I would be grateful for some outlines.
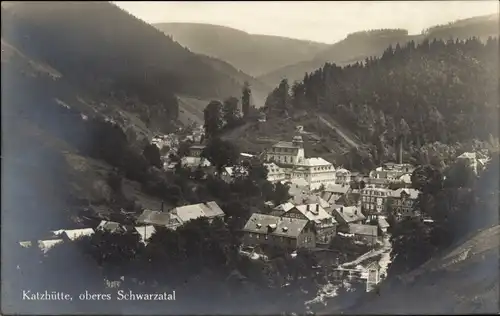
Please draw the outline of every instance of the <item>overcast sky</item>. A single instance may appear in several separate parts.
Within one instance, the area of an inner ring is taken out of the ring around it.
[[[425,28],[438,24],[442,24],[459,19],[499,12],[499,2],[495,0],[478,0],[474,1],[397,1],[321,2],[312,1],[290,2],[228,2],[114,2],[119,6],[136,16],[149,23],[170,22],[190,22],[214,24],[231,27],[255,34],[275,35],[331,43],[341,40],[349,33],[362,30],[385,28],[403,28],[408,30],[410,34],[419,33]]]

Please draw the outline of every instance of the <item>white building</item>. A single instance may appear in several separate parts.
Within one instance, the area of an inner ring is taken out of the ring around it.
[[[333,165],[329,162],[322,158],[305,158],[305,154],[303,144],[302,136],[295,136],[292,142],[279,142],[271,147],[266,153],[266,159],[271,162],[280,165],[285,174],[286,181],[294,182],[296,180],[304,180],[307,184],[308,190],[314,190],[319,189],[322,185],[326,186],[335,183],[336,175],[336,171]],[[276,177],[282,177],[281,171],[278,171]]]
[[[303,141],[301,136],[295,136],[292,142],[288,142],[282,141],[275,144],[266,152],[266,160],[272,162],[295,165],[301,163],[305,160],[305,155],[303,145]]]
[[[336,175],[334,166],[329,162],[322,158],[307,158],[300,164],[298,164],[289,169],[289,177],[292,179],[304,179],[308,184],[310,190],[315,190],[319,189],[322,185],[326,186],[330,185],[335,184]]]
[[[270,182],[278,182],[286,180],[286,175],[285,170],[274,163],[264,163],[264,166],[267,168],[268,172],[267,180]]]

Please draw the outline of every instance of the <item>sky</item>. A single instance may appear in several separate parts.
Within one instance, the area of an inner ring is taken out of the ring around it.
[[[499,2],[494,0],[476,0],[474,1],[300,1],[295,2],[281,1],[230,1],[196,2],[192,1],[174,2],[113,2],[117,5],[139,18],[149,23],[172,22],[186,22],[205,23],[226,26],[241,30],[253,34],[274,35],[330,43],[338,42],[350,33],[364,30],[386,28],[400,28],[407,29],[410,34],[418,34],[424,29],[434,25],[443,24],[460,19],[489,14],[499,13]]]

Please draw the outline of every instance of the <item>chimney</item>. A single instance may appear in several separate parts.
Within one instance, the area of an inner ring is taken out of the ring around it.
[[[316,213],[319,213],[319,204],[317,204],[316,207]]]
[[[161,211],[163,214],[164,210],[164,201],[162,201],[161,204]]]
[[[357,215],[357,208],[354,212],[355,215]]]
[[[282,228],[283,232],[287,232],[288,231],[288,227],[284,227]]]
[[[262,225],[259,223],[257,223],[256,226],[257,228],[261,228]]]
[[[403,158],[403,145],[402,140],[401,138],[399,149],[399,164],[402,164]]]
[[[340,210],[341,213],[343,213],[343,207],[341,207]]]
[[[310,211],[310,205],[308,203],[307,207],[307,211]]]

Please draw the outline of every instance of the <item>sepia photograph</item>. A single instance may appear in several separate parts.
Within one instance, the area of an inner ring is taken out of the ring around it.
[[[500,94],[499,2],[495,0],[463,1],[1,1],[2,144],[1,255],[1,315],[406,315],[500,314],[500,160]]]

